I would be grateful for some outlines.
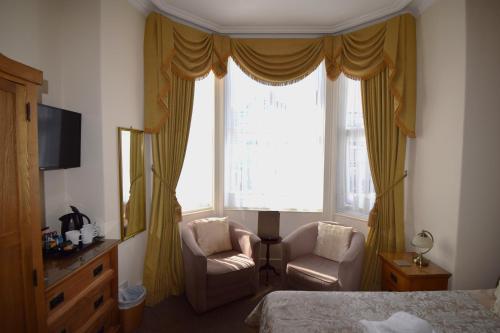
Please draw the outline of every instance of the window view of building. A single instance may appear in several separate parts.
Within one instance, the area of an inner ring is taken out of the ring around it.
[[[212,72],[208,76],[201,80],[196,81],[191,124],[187,148],[181,175],[177,187],[177,197],[184,213],[187,212],[209,209],[214,207],[214,136],[215,114],[215,79]]]
[[[225,168],[224,177],[225,191],[224,195],[226,208],[242,208],[314,211],[321,211],[323,207],[325,91],[325,71],[322,65],[304,79],[292,85],[280,86],[265,85],[249,78],[232,60],[229,65],[225,88]]]
[[[336,82],[338,90],[337,111],[337,172],[336,191],[337,195],[336,206],[338,212],[356,215],[362,217],[366,217],[374,203],[376,196],[372,182],[367,152],[363,118],[360,82],[346,78],[343,74]]]

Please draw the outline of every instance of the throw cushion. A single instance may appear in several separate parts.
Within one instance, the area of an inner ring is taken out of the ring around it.
[[[330,223],[318,222],[318,233],[316,245],[314,250],[314,254],[338,262],[342,259],[349,247],[353,228]]]
[[[196,237],[198,244],[206,256],[209,256],[215,253],[232,250],[232,246],[230,240],[229,225],[227,221],[227,217],[222,218],[207,218],[194,221],[194,225]]]

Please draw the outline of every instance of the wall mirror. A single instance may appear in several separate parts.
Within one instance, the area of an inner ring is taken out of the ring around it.
[[[128,128],[118,128],[119,175],[120,210],[121,228],[121,239],[125,240],[145,230],[146,224],[145,175],[144,146],[144,131]]]

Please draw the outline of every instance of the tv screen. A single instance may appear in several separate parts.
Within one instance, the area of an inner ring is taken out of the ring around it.
[[[80,167],[81,137],[81,114],[74,112],[53,107],[42,104],[38,104],[38,137],[39,159],[39,170],[62,169]]]

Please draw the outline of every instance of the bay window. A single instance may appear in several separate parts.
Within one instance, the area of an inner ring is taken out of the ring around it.
[[[192,119],[185,160],[177,189],[177,195],[184,213],[207,210],[225,209],[246,210],[270,210],[312,212],[323,212],[326,204],[333,220],[337,214],[366,219],[376,197],[370,173],[363,122],[360,82],[349,79],[342,75],[333,84],[334,89],[329,91],[333,97],[328,99],[327,106],[325,69],[323,64],[305,78],[293,84],[278,86],[267,85],[250,79],[230,58],[224,84],[217,84],[213,74],[196,82]],[[325,147],[325,134],[333,138],[333,147],[329,140]],[[223,151],[216,162],[214,151]],[[213,139],[218,136],[224,138],[219,141]],[[221,105],[216,111],[215,105]],[[216,96],[221,99],[216,103]],[[328,181],[333,176],[333,182]]]

